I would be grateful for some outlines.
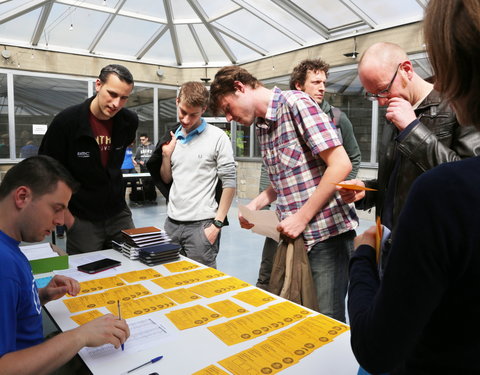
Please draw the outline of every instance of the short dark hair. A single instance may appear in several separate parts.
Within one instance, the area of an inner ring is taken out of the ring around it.
[[[302,61],[296,66],[294,68],[291,74],[289,85],[291,90],[297,90],[296,85],[297,83],[303,86],[305,82],[308,71],[314,71],[312,72],[323,71],[327,77],[328,75],[328,71],[330,66],[325,61],[320,58],[315,59],[306,59]]]
[[[188,105],[194,107],[207,107],[209,99],[209,92],[205,86],[202,82],[191,81],[185,83],[181,86],[177,97],[179,102],[183,102]]]
[[[100,73],[99,78],[101,82],[105,83],[107,80],[109,75],[112,74],[116,74],[120,80],[124,81],[128,84],[134,84],[134,80],[132,75],[131,73],[125,66],[117,64],[110,64],[104,67],[103,67]]]
[[[210,88],[210,108],[214,115],[218,115],[220,111],[219,108],[219,101],[225,96],[229,94],[235,93],[235,81],[241,82],[242,84],[247,85],[254,89],[263,85],[260,81],[245,69],[238,66],[228,66],[220,69],[216,74]]]
[[[145,133],[141,133],[139,136],[139,138],[144,137],[149,138],[149,136]]]
[[[74,193],[78,188],[78,184],[74,179],[69,172],[60,162],[53,158],[45,155],[38,155],[25,159],[8,170],[0,184],[0,200],[3,199],[15,189],[21,186],[26,186],[31,189],[34,197],[41,196],[51,192],[55,190],[59,181],[64,182]]]

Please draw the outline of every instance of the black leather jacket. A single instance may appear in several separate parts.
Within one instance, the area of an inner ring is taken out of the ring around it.
[[[379,158],[378,179],[365,181],[367,187],[378,189],[378,192],[367,192],[366,197],[356,203],[356,208],[365,210],[376,206],[376,216],[383,218],[384,214],[383,210],[386,196],[391,187],[388,186],[397,155],[400,157],[397,176],[395,183],[392,224],[394,230],[396,226],[400,212],[403,207],[411,186],[415,179],[424,172],[442,163],[454,161],[480,154],[480,133],[474,127],[460,126],[453,111],[449,105],[441,99],[439,93],[433,90],[424,100],[415,111],[419,121],[403,139],[397,141],[398,129],[391,123],[386,123],[384,127],[381,141],[379,145]]]

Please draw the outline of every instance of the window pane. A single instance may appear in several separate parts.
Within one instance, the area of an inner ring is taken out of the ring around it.
[[[7,85],[7,74],[0,74],[0,159],[9,158],[9,140],[8,117],[8,108]]]
[[[243,126],[236,122],[236,132],[235,155],[237,157],[250,157],[250,132],[251,126]]]
[[[37,151],[43,137],[43,134],[34,134],[33,129],[33,125],[49,125],[55,115],[64,109],[73,105],[82,103],[87,97],[87,82],[47,77],[38,77],[15,75],[14,80],[15,116],[16,157],[26,157],[34,155]]]
[[[370,101],[365,100],[363,96],[355,95],[336,94],[326,93],[325,98],[329,103],[335,107],[339,108],[347,115],[353,126],[354,134],[361,152],[361,162],[371,162],[370,158],[371,146],[371,127],[372,105]]]
[[[137,132],[137,147],[139,144],[138,137],[142,134],[147,134],[151,143],[155,142],[154,141],[153,124],[153,88],[147,87],[135,86],[134,89],[130,95],[125,107],[135,112],[138,116],[139,120],[139,124]]]
[[[177,123],[176,96],[176,90],[159,90],[159,101],[158,105],[159,111],[159,140],[161,140],[167,131],[167,129]]]
[[[354,134],[361,151],[361,161],[369,163],[372,162],[371,157],[371,151],[372,103],[364,98],[362,85],[358,77],[356,66],[345,70],[340,69],[336,71],[332,69],[329,74],[327,81],[325,99],[332,105],[343,110],[353,125]]]

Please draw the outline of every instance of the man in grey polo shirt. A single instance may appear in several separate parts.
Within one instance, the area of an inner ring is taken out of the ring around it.
[[[181,86],[176,102],[180,125],[175,132],[170,132],[171,140],[162,146],[162,163],[160,169],[160,175],[163,182],[171,185],[167,210],[168,215],[164,228],[173,241],[181,245],[183,254],[192,259],[211,267],[216,267],[216,257],[219,250],[220,232],[234,196],[236,187],[236,170],[231,143],[224,131],[207,123],[202,117],[207,107],[209,94],[202,82],[187,82]],[[218,180],[222,181],[222,194],[218,205],[215,199],[215,191]]]

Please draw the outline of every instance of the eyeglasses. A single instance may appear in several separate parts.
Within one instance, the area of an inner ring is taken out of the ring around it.
[[[398,64],[398,65],[394,75],[387,87],[387,88],[379,92],[380,93],[374,94],[369,92],[365,92],[365,96],[367,100],[373,101],[377,100],[380,98],[388,98],[389,91],[398,73],[398,71],[399,67],[403,64]]]

